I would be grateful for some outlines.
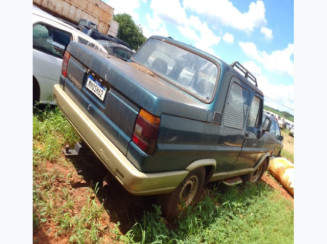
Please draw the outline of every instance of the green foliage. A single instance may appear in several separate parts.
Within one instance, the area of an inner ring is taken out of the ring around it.
[[[146,39],[143,33],[141,26],[137,26],[130,15],[129,15],[125,13],[123,14],[119,14],[114,16],[114,20],[118,22],[119,23],[119,27],[117,37],[124,41],[130,45],[132,49],[137,50],[143,43]]]
[[[281,157],[283,157],[289,160],[289,161],[294,163],[294,153],[289,152],[285,150],[282,150],[281,155]]]
[[[56,107],[53,109],[48,107],[43,110],[36,110],[33,116],[33,152],[36,157],[43,158],[52,161],[59,158],[61,154],[61,149],[66,143],[73,147],[75,143],[80,140],[79,136],[77,134],[73,129],[60,110]]]
[[[70,227],[72,234],[69,239],[69,242],[76,243],[95,243],[99,241],[101,232],[100,224],[98,221],[103,211],[104,211],[103,206],[98,206],[95,201],[95,199],[88,198],[88,203],[84,206],[79,214],[73,217],[68,218],[69,221],[73,221]]]
[[[143,220],[139,223],[135,224],[125,237],[131,243],[293,243],[294,235],[293,227],[294,223],[293,218],[293,211],[289,202],[277,195],[280,194],[272,190],[263,183],[255,185],[247,184],[244,188],[236,187],[231,187],[224,193],[216,189],[210,190],[206,197],[192,210],[190,208],[185,217],[178,219],[176,229],[170,230],[165,226],[157,206],[154,208],[155,212],[145,213]]]
[[[165,243],[167,239],[169,232],[165,224],[164,220],[161,216],[161,210],[159,206],[153,204],[154,212],[145,212],[142,220],[142,224],[136,223],[131,229],[131,230],[126,233],[125,237],[120,238],[125,242],[131,242],[129,241],[140,243]]]

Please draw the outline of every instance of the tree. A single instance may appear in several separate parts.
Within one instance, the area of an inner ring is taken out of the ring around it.
[[[146,39],[146,38],[143,34],[143,32],[141,26],[137,26],[130,15],[125,13],[123,14],[119,14],[114,16],[114,20],[118,22],[119,23],[119,27],[117,37],[124,41],[130,45],[132,49],[137,50],[143,43]]]

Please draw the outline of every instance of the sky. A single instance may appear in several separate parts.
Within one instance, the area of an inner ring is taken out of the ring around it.
[[[144,35],[148,37],[155,35],[170,36],[179,41],[189,44],[214,55],[228,63],[238,61],[257,77],[258,87],[265,93],[265,104],[274,108],[294,114],[295,99],[294,90],[294,2],[289,0],[252,1],[244,0],[240,1],[230,0],[164,0],[103,0],[114,9],[114,14],[126,13],[131,15],[135,23],[141,26]]]

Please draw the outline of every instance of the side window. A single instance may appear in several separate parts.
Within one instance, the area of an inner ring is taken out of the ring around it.
[[[127,52],[127,59],[130,59],[132,57],[133,53],[131,52]]]
[[[270,131],[269,131],[274,137],[276,134],[276,122],[274,121],[272,121]]]
[[[60,58],[63,58],[65,48],[66,48],[69,43],[71,39],[71,34],[67,32],[58,29],[44,24],[38,23],[33,26],[33,48],[37,49],[38,50],[49,54]]]
[[[276,131],[275,134],[274,134],[277,139],[279,139],[279,138],[281,134],[279,126],[276,122],[275,125],[276,128],[275,131]]]
[[[226,126],[238,129],[243,129],[244,122],[245,120],[248,107],[249,93],[249,92],[236,83],[233,83],[230,90],[228,95],[227,98],[224,110],[223,120],[223,124]]]
[[[114,50],[114,54],[115,52],[116,56],[124,59],[127,59],[127,55],[125,50],[120,48],[113,48]]]
[[[265,130],[269,131],[268,125],[269,127],[270,119],[269,118],[265,116],[263,122],[262,128]]]
[[[83,44],[87,45],[88,41],[83,38],[79,37],[78,38],[78,42]]]
[[[262,100],[259,98],[255,96],[254,97],[251,106],[250,112],[249,115],[247,122],[247,125],[248,127],[259,128],[260,124],[261,124],[261,120],[262,116],[260,108],[261,108],[262,104]]]

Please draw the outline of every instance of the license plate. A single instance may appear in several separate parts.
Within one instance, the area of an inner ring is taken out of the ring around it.
[[[108,88],[104,87],[90,75],[89,75],[86,83],[86,87],[95,95],[103,102],[106,94],[107,89]]]

